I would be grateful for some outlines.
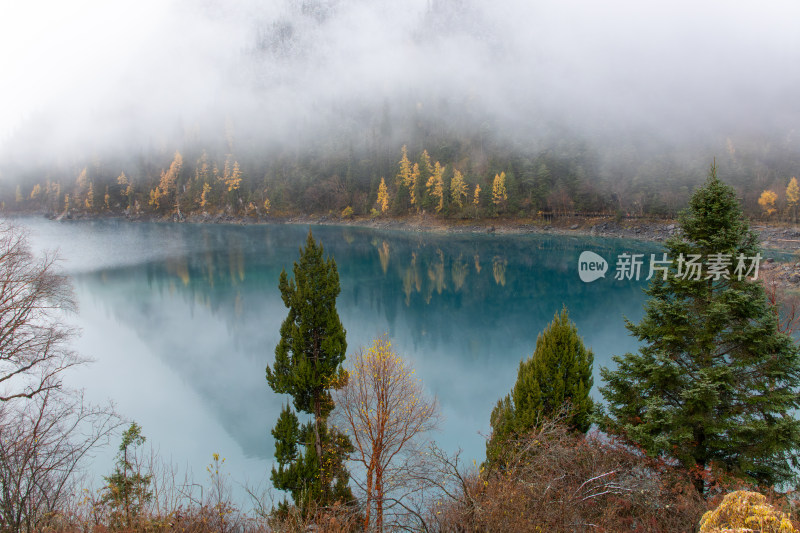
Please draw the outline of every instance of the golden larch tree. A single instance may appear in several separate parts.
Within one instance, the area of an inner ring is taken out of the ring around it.
[[[76,179],[76,184],[79,190],[85,189],[88,185],[87,168],[83,168]]]
[[[798,186],[798,182],[796,177],[792,177],[790,180],[786,190],[787,205],[792,214],[792,220],[796,222],[796,212],[798,203],[800,203],[800,186]]]
[[[177,211],[179,211],[177,189],[177,182],[182,166],[183,162],[181,154],[176,151],[174,158],[168,170],[162,172],[159,184],[150,194],[150,204],[154,206],[158,209],[167,204],[173,199]],[[170,197],[174,195],[174,199]]]
[[[506,176],[504,172],[499,173],[501,174],[496,174],[493,182],[492,195],[492,200],[495,206],[500,207],[504,205],[507,200],[506,180]]]
[[[156,210],[160,209],[162,201],[162,194],[159,188],[157,187],[150,191],[149,205],[153,206]]]
[[[475,208],[479,208],[480,206],[480,198],[481,188],[479,184],[476,184],[474,191],[473,200],[473,204]]]
[[[418,203],[417,188],[420,175],[420,168],[418,163],[415,163],[412,168],[410,181],[409,188],[410,204],[418,208]]]
[[[397,185],[403,185],[407,187],[411,186],[411,178],[412,166],[407,154],[407,146],[403,144],[401,151],[402,156],[399,162],[400,170],[397,176]]]
[[[210,199],[211,190],[212,190],[210,183],[204,183],[201,194],[200,202],[200,206],[204,208],[208,206]]]
[[[92,211],[94,206],[94,196],[93,183],[89,183],[89,187],[87,192],[85,202],[84,202],[86,210]]]
[[[89,185],[87,168],[83,168],[76,179],[75,189],[72,194],[73,200],[73,205],[78,209],[80,209],[81,205],[86,202],[84,196],[86,195]]]
[[[30,195],[30,199],[35,200],[40,196],[42,191],[42,187],[38,184],[35,184],[32,190]]]
[[[81,195],[85,192],[88,187],[88,181],[87,168],[83,168],[79,174],[76,180],[76,184],[77,190],[75,196],[79,197]]]
[[[775,203],[777,199],[777,195],[774,191],[770,190],[764,190],[758,200],[758,204],[760,205],[765,216],[769,217],[776,212]]]
[[[409,193],[409,201],[414,195],[413,190],[414,182],[412,178],[412,166],[407,154],[407,146],[403,145],[401,152],[402,156],[399,162],[400,169],[395,179],[396,190],[400,191],[403,188],[407,189]]]
[[[468,195],[467,185],[460,170],[454,169],[453,177],[451,181],[451,196],[452,200],[459,208],[463,207],[463,204]]]
[[[232,166],[229,164],[230,159],[226,161],[224,172],[224,179],[228,192],[232,192],[238,190],[241,184],[241,179],[242,173],[237,161],[233,161]]]
[[[339,428],[348,432],[355,447],[352,459],[365,467],[363,485],[365,493],[364,518],[366,531],[384,531],[384,504],[390,496],[395,502],[402,500],[412,488],[406,485],[412,476],[407,475],[422,457],[416,446],[421,435],[435,427],[439,418],[437,401],[426,396],[423,386],[409,363],[401,358],[394,350],[386,337],[375,340],[369,349],[361,349],[348,359],[351,363],[344,386],[334,391],[336,407],[335,418]]]
[[[381,213],[387,213],[389,206],[389,197],[388,190],[383,177],[382,177],[379,185],[377,197],[377,204],[379,209]]]
[[[435,207],[436,212],[438,213],[443,209],[444,201],[444,186],[443,179],[444,169],[437,160],[434,164],[433,170],[427,181],[426,186],[428,195],[436,202]]]

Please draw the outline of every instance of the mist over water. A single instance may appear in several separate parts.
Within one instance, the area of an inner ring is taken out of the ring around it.
[[[401,145],[423,121],[433,129],[484,132],[509,143],[532,147],[546,137],[564,132],[613,144],[615,139],[635,140],[644,152],[701,142],[722,151],[726,137],[748,138],[766,136],[796,145],[795,126],[800,115],[796,89],[800,80],[800,5],[790,1],[747,3],[677,1],[648,3],[622,0],[600,3],[582,0],[528,2],[521,0],[410,0],[403,2],[352,0],[210,1],[118,2],[112,7],[90,0],[67,7],[44,1],[6,8],[0,28],[4,82],[0,91],[0,155],[6,166],[64,158],[174,150],[177,144],[222,142],[255,149],[348,139],[356,151],[378,130]]]

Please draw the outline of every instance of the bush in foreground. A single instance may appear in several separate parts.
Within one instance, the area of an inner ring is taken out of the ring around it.
[[[743,491],[737,491],[727,494],[717,509],[706,513],[700,521],[700,533],[748,532],[753,531],[764,533],[794,533],[798,530],[793,526],[788,515],[777,510],[768,503],[765,496],[755,492]]]
[[[570,431],[569,426],[557,418],[544,421],[529,433],[507,442],[499,459],[480,472],[463,474],[453,467],[450,472],[451,484],[442,492],[448,495],[433,503],[428,513],[436,531],[547,531],[551,532],[604,531],[678,532],[694,530],[706,507],[688,474],[682,469],[647,456],[639,450],[617,444],[598,434],[583,435]]]

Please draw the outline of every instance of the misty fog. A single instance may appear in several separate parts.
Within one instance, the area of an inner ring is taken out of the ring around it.
[[[641,148],[699,143],[717,147],[727,137],[748,138],[766,136],[797,146],[795,126],[800,116],[800,4],[792,1],[742,2],[697,2],[469,0],[292,0],[224,2],[220,0],[123,1],[111,3],[93,0],[66,3],[45,1],[5,4],[0,10],[0,165],[173,149],[181,142],[208,142],[233,137],[253,148],[287,145],[301,147],[306,141],[349,138],[355,143],[377,127],[398,145],[409,141],[410,126],[422,116],[436,127],[484,131],[525,147],[559,130],[611,142],[619,136],[636,139]]]

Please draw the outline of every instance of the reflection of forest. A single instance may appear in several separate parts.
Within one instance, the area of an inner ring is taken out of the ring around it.
[[[563,304],[570,306],[577,321],[588,315],[607,316],[594,305],[585,305],[589,297],[595,302],[629,301],[638,307],[642,299],[641,284],[603,280],[590,285],[581,282],[575,272],[577,257],[583,249],[591,249],[612,260],[627,245],[655,249],[655,245],[608,240],[535,235],[522,236],[414,234],[347,227],[325,226],[313,228],[315,237],[323,242],[326,252],[336,258],[342,286],[339,307],[345,327],[394,332],[401,327],[416,347],[447,344],[449,350],[467,357],[483,358],[502,349],[504,340],[480,333],[489,330],[506,331],[505,337],[530,336],[531,328],[544,325]],[[281,268],[290,268],[305,240],[306,226],[198,226],[183,232],[188,253],[146,265],[148,284],[154,291],[176,293],[193,306],[205,307],[226,324],[231,336],[243,335],[242,317],[261,313],[267,303],[280,306],[277,282]],[[102,273],[105,279],[127,278],[137,266],[122,271]],[[277,328],[280,324],[262,325]]]
[[[605,279],[591,285],[580,282],[576,271],[578,254],[587,248],[610,260],[629,245],[640,251],[654,245],[570,237],[417,234],[328,226],[313,228],[314,235],[337,261],[342,290],[337,304],[348,335],[349,352],[385,331],[419,362],[443,403],[461,394],[447,369],[458,369],[463,390],[475,390],[473,381],[483,379],[487,369],[515,368],[520,358],[531,352],[537,334],[564,303],[590,346],[595,335],[609,329],[625,336],[621,314],[637,315],[643,301],[640,284]],[[262,370],[272,356],[285,311],[277,286],[281,269],[290,269],[307,234],[307,226],[188,226],[181,229],[181,253],[139,265],[109,269],[82,275],[79,281],[123,323],[132,328],[162,360],[188,381],[218,414],[218,418],[249,454],[263,455],[265,429],[250,424],[263,416],[253,398],[268,398]],[[204,345],[197,328],[210,329],[219,323],[227,334],[215,347]],[[490,409],[502,391],[491,391],[488,398],[476,397],[472,409]],[[224,356],[229,374],[211,371]],[[243,375],[248,376],[245,384],[235,382]]]
[[[408,325],[415,344],[422,341],[421,335],[450,338],[453,328],[475,332],[501,320],[509,325],[520,320],[546,321],[562,304],[583,306],[587,297],[600,301],[627,296],[639,302],[641,285],[604,280],[589,286],[578,279],[574,265],[581,250],[591,249],[611,259],[630,242],[570,237],[413,234],[346,227],[325,226],[312,229],[327,251],[336,258],[341,280],[340,313],[375,320],[382,316],[391,330],[400,315]],[[300,245],[304,244],[306,228],[297,226],[210,227],[199,226],[188,236],[190,253],[146,264],[148,284],[154,290],[180,294],[187,302],[207,308],[224,321],[233,335],[243,314],[257,312],[267,300],[278,300],[277,281],[281,268],[290,270]],[[112,283],[116,277],[127,278],[140,267],[130,267],[117,271],[104,271],[101,278]],[[643,243],[635,243],[637,249],[656,247]]]

